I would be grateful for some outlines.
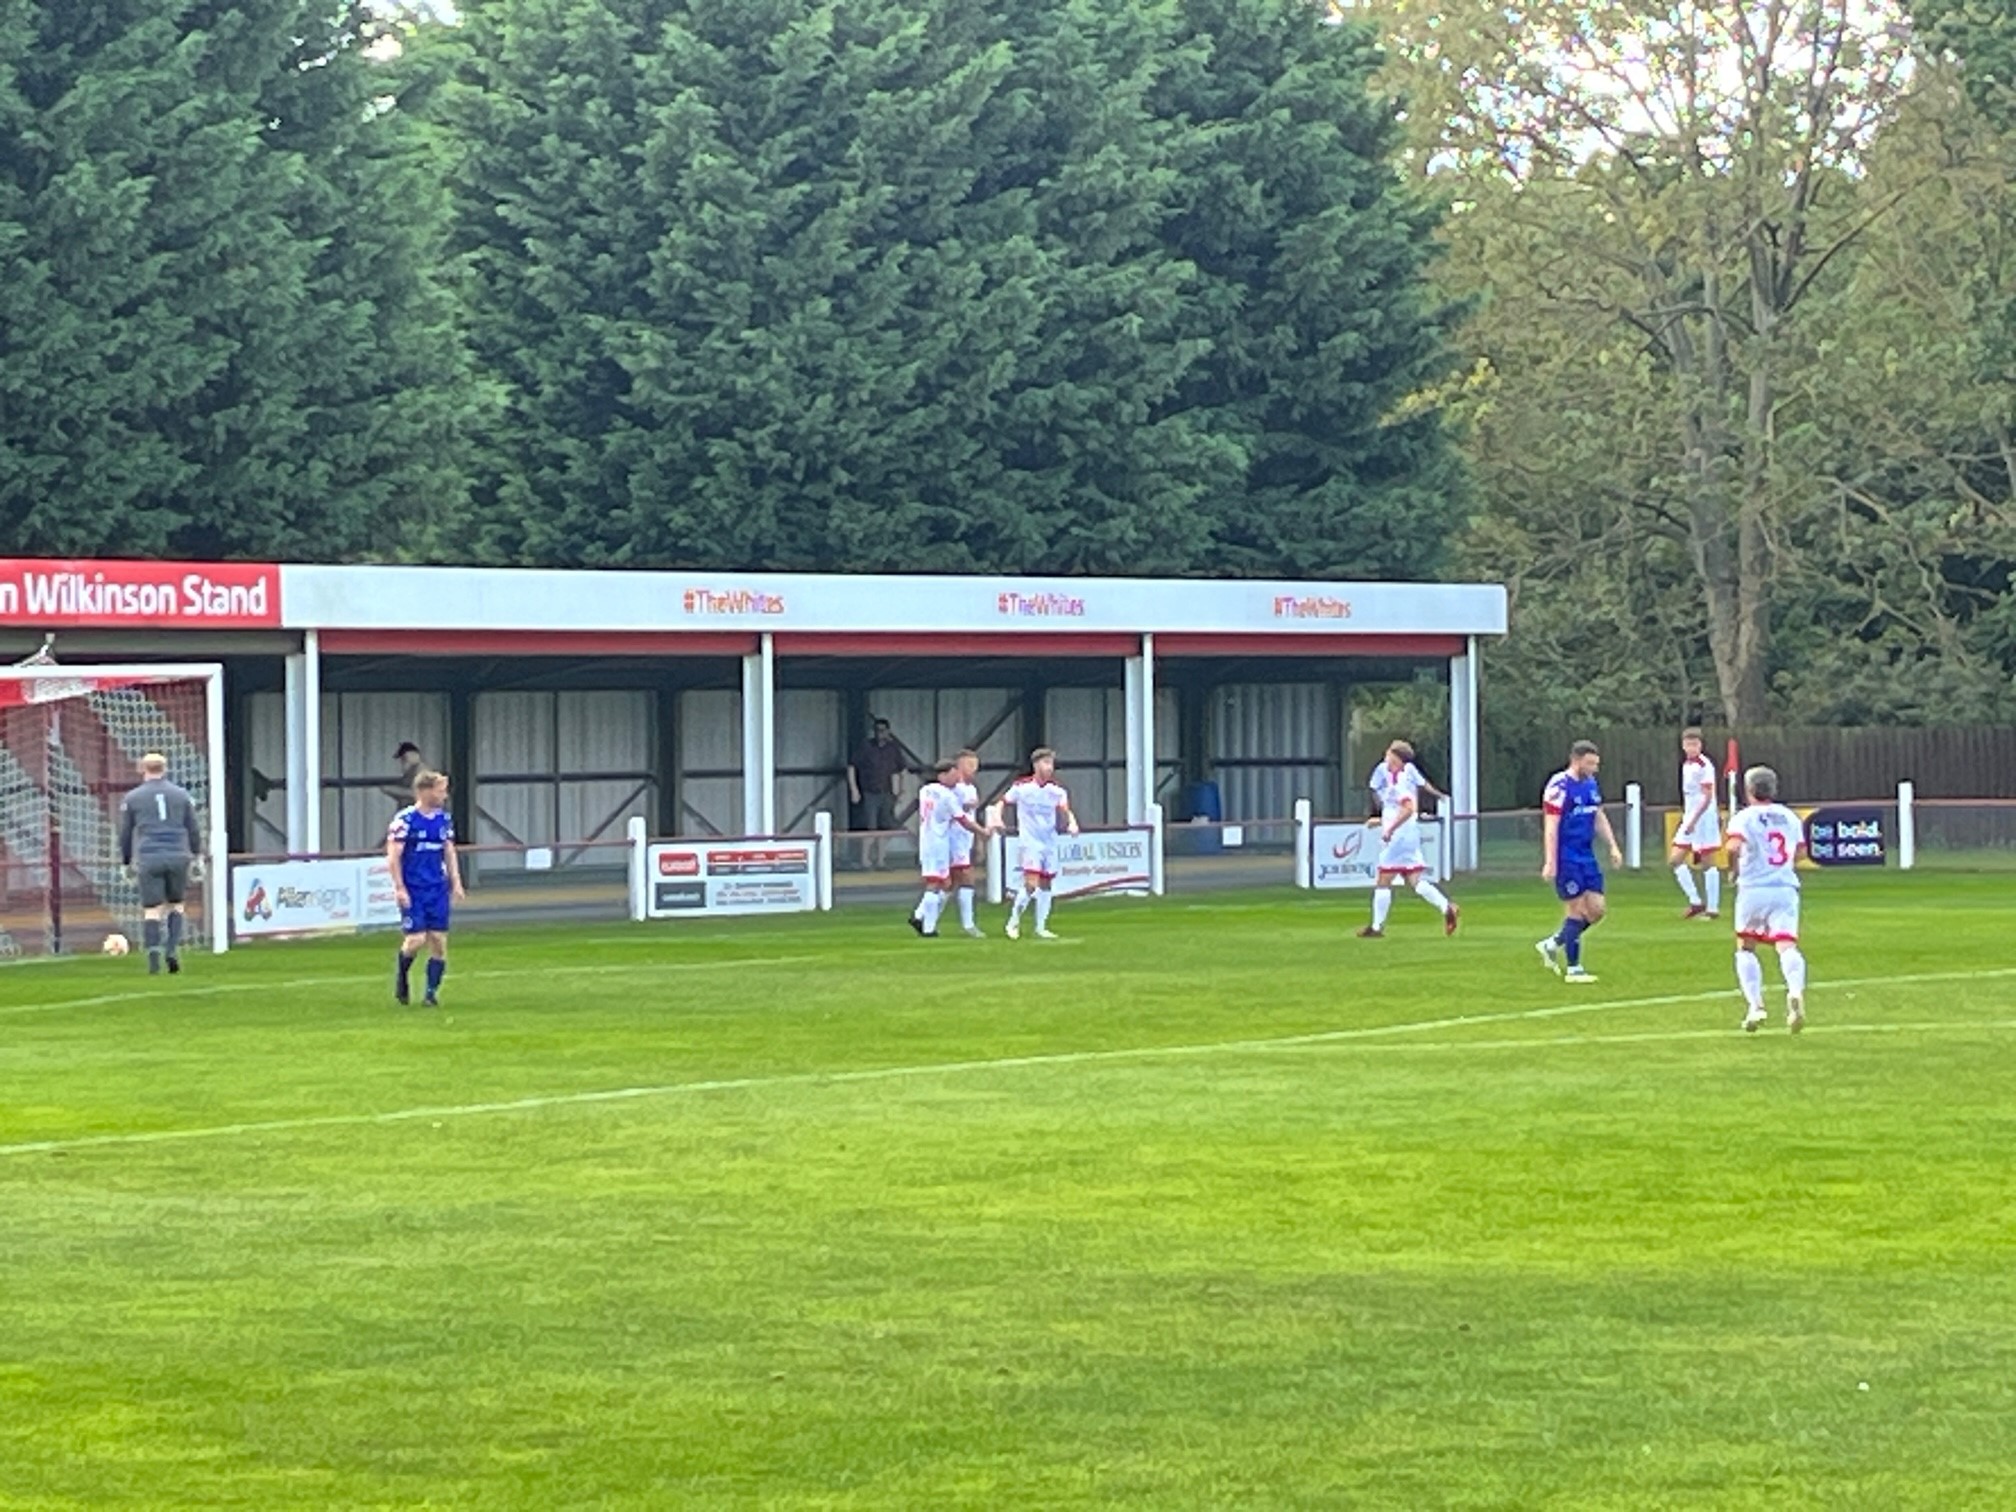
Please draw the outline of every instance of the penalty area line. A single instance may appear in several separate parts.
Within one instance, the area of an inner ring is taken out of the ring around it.
[[[346,1127],[361,1127],[540,1111],[555,1108],[660,1099],[725,1092],[889,1082],[994,1071],[1109,1064],[1265,1052],[1395,1038],[1479,1025],[1506,1024],[1637,1008],[1722,1001],[1736,996],[1734,988],[1703,992],[1581,1002],[1495,1014],[1468,1015],[1300,1034],[1183,1044],[1074,1051],[869,1068],[721,1078],[370,1112],[329,1114],[0,1144],[0,1158]],[[1734,1030],[1651,1031],[1645,1036],[1572,1036],[1516,1041],[1448,1041],[1429,1044],[1376,1046],[1381,1049],[1457,1050],[1632,1041],[1638,1038],[1741,1038]],[[1830,991],[2016,977],[2016,967],[1965,972],[1940,972],[1840,980],[1825,985]],[[1901,1032],[1912,1026],[1842,1025],[1821,1029],[1822,1034]],[[2000,1029],[2005,1021],[1952,1025],[1951,1029]]]

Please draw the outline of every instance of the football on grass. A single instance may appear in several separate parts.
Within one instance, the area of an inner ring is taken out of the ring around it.
[[[130,952],[130,942],[124,934],[115,932],[107,935],[102,944],[102,951],[109,956],[124,956]]]

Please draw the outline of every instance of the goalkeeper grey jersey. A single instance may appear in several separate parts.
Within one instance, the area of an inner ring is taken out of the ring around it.
[[[185,789],[164,778],[147,780],[127,794],[122,804],[120,822],[121,860],[128,864],[146,860],[187,861],[202,850],[202,842],[193,799]]]

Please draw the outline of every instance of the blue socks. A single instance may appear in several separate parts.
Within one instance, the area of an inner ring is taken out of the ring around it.
[[[171,911],[166,918],[166,955],[172,959],[178,957],[184,934],[185,916],[181,911]]]
[[[1571,918],[1564,921],[1557,937],[1563,948],[1567,964],[1572,968],[1580,967],[1581,958],[1581,940],[1589,925],[1583,920]]]
[[[434,996],[438,991],[445,975],[446,961],[441,958],[429,958],[426,967],[426,991],[428,996]]]
[[[396,982],[399,989],[402,993],[408,989],[411,968],[413,964],[414,957],[402,951],[397,955],[397,967]]]

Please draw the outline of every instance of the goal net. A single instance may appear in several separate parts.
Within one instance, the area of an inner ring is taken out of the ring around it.
[[[119,855],[119,809],[125,794],[140,781],[137,765],[150,752],[166,757],[169,777],[192,793],[206,845],[187,899],[191,945],[207,937],[221,950],[228,931],[222,776],[222,674],[216,666],[61,666],[45,664],[0,668],[0,960],[96,951],[113,931],[138,941],[141,917],[137,885]]]

